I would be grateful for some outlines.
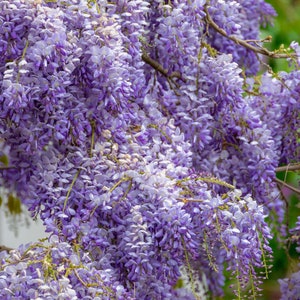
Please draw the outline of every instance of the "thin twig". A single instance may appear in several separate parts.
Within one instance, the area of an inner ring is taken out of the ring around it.
[[[300,194],[300,189],[296,189],[298,188],[292,186],[285,182],[277,178],[276,177],[275,181],[280,184],[284,186],[298,194]]]
[[[9,252],[14,249],[12,248],[10,248],[3,245],[0,245],[0,252],[4,251]]]
[[[201,199],[197,199],[183,198],[177,198],[177,200],[179,200],[185,203],[188,202],[203,202],[205,201]]]
[[[0,166],[0,170],[13,169],[17,167],[14,166]]]
[[[163,68],[159,63],[151,58],[144,52],[142,55],[142,57],[143,61],[150,65],[151,66],[160,73],[164,76],[168,78],[169,77],[168,72],[168,71]]]
[[[156,70],[169,79],[177,78],[184,82],[187,81],[183,78],[182,78],[181,74],[177,71],[172,72],[169,76],[169,74],[168,70],[164,69],[158,62],[153,59],[144,51],[142,55],[142,60],[151,66]]]
[[[170,74],[169,74],[168,70],[164,69],[158,62],[153,59],[144,51],[143,50],[142,57],[141,55],[143,61],[148,64],[165,77],[166,77],[167,80],[171,88],[177,96],[180,96],[180,94],[175,90],[179,88],[179,84],[178,83],[174,81],[174,78],[180,79],[181,81],[186,82],[186,81],[181,75],[178,71],[175,71]],[[175,89],[174,87],[175,85]]]
[[[74,269],[74,272],[76,276],[83,286],[87,286],[87,284],[79,275],[76,269]]]
[[[300,170],[300,163],[298,164],[299,163],[291,165],[290,164],[285,166],[278,167],[276,168],[276,172],[288,171],[286,172],[291,171]]]
[[[69,197],[73,187],[80,173],[81,169],[78,169],[78,170],[75,175],[71,183],[69,190],[68,189],[67,194],[65,199],[63,208],[63,212],[65,211],[68,200]]]
[[[297,53],[291,53],[287,54],[283,53],[277,53],[277,51],[269,51],[268,49],[258,46],[259,47],[252,45],[246,41],[239,38],[233,35],[228,35],[225,30],[219,27],[213,20],[208,11],[208,4],[207,2],[204,6],[204,11],[206,14],[206,18],[205,16],[208,25],[210,26],[223,36],[235,42],[235,43],[255,52],[256,53],[264,55],[273,58],[286,58],[297,57]]]

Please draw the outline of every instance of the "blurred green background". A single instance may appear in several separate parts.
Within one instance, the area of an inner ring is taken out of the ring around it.
[[[298,41],[300,45],[300,0],[266,0],[266,2],[270,3],[275,9],[278,14],[274,21],[274,27],[269,26],[261,30],[263,38],[271,34],[272,38],[272,42],[265,45],[268,49],[272,50],[277,49],[282,45],[283,45],[287,48],[292,41]],[[284,59],[278,60],[271,59],[269,62],[274,71],[280,71],[289,69],[288,64]]]

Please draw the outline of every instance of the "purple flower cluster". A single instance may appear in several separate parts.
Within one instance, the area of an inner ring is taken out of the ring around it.
[[[300,271],[294,273],[288,278],[279,280],[280,286],[280,290],[282,295],[281,300],[292,300],[299,299],[300,291]]]
[[[257,39],[258,25],[266,22],[275,12],[262,1],[198,1],[123,0],[113,1],[13,1],[0,1],[0,157],[8,161],[6,168],[0,170],[0,183],[11,193],[15,193],[35,216],[39,214],[51,236],[50,245],[40,243],[22,247],[6,256],[1,253],[0,296],[10,299],[42,298],[47,299],[197,299],[207,287],[213,295],[221,295],[225,280],[224,266],[238,282],[237,294],[250,283],[254,297],[261,279],[255,268],[267,269],[267,259],[272,251],[267,244],[271,236],[265,217],[272,209],[282,221],[284,211],[281,198],[274,182],[276,166],[296,158],[299,150],[293,130],[299,125],[299,71],[281,75],[279,80],[262,75],[259,89],[253,78],[244,78],[242,68],[246,68],[248,74],[256,72],[259,62],[256,55],[207,29],[205,14],[206,6],[217,24],[230,35],[235,34],[244,39]],[[176,288],[183,277],[189,277],[185,286]]]
[[[0,295],[2,299],[98,299],[134,299],[109,271],[97,269],[94,262],[88,253],[84,253],[77,247],[64,242],[60,242],[58,236],[52,236],[48,244],[38,242],[34,244],[24,245],[15,250],[11,251],[9,256],[3,252],[1,253],[0,282]]]
[[[189,198],[185,199],[186,204],[184,207],[191,216],[195,231],[199,233],[194,239],[200,244],[200,256],[206,258],[201,260],[190,257],[190,263],[194,266],[193,270],[205,270],[208,286],[216,294],[222,294],[220,288],[224,283],[223,269],[225,264],[230,271],[241,281],[238,283],[245,287],[249,283],[256,285],[256,281],[251,282],[250,278],[255,272],[254,267],[261,267],[266,268],[268,260],[262,261],[262,257],[267,257],[271,251],[268,245],[268,241],[271,237],[270,230],[264,220],[264,207],[260,205],[248,195],[242,198],[242,192],[223,182],[215,178],[207,178],[193,172],[187,180],[181,180],[180,184],[189,194]],[[229,191],[221,196],[219,195],[214,195],[213,190],[207,192],[207,185],[202,182],[205,181],[226,187]]]

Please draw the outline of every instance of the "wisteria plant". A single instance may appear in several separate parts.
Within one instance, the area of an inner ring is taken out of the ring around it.
[[[260,27],[271,23],[276,14],[273,8],[262,0],[114,0],[0,0],[0,174],[1,200],[11,213],[19,213],[21,203],[27,207],[33,218],[40,217],[50,235],[49,239],[0,253],[0,299],[179,299],[214,299],[223,295],[225,282],[230,279],[234,298],[259,299],[262,281],[268,278],[272,262],[272,251],[269,243],[275,234],[282,244],[296,244],[300,253],[300,216],[295,226],[288,226],[286,216],[287,202],[282,193],[282,187],[299,191],[276,177],[276,171],[299,172],[300,84],[300,48],[297,42],[292,42],[290,47],[272,51],[263,46],[271,37],[260,38]],[[299,299],[300,272],[297,266],[289,278],[280,280],[283,299]],[[267,63],[269,57],[289,60],[291,72],[274,73]]]

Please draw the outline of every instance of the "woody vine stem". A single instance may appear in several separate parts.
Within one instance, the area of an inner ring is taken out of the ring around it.
[[[212,17],[209,12],[209,2],[208,0],[204,6],[204,11],[206,15],[205,19],[208,26],[209,26],[215,30],[220,34],[236,43],[236,44],[244,47],[258,54],[261,54],[268,57],[278,59],[289,58],[293,58],[297,57],[297,53],[279,53],[279,50],[271,51],[257,44],[261,42],[271,41],[271,37],[267,37],[266,39],[259,41],[246,41],[237,37],[238,36],[232,35],[228,35],[225,30],[219,27],[214,21]],[[259,46],[256,46],[250,44],[250,42],[252,42]]]

